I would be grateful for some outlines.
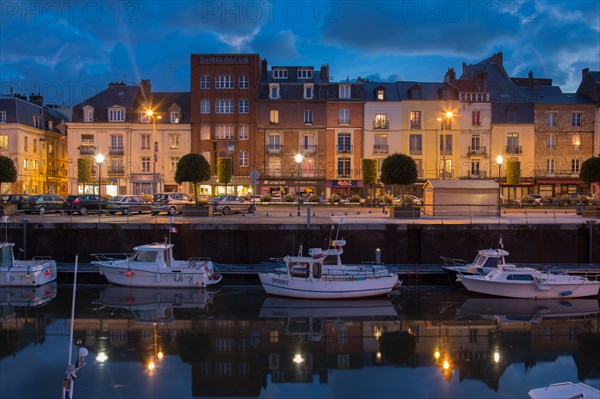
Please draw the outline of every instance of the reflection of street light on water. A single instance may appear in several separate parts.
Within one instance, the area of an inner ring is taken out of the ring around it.
[[[297,163],[297,193],[296,191],[297,197],[297,216],[300,216],[300,180],[301,166],[303,159],[304,158],[302,154],[296,154],[294,158],[296,163]]]
[[[95,159],[98,165],[98,221],[100,224],[101,210],[101,167],[103,162],[105,158],[103,154],[99,153],[100,154],[96,154]]]

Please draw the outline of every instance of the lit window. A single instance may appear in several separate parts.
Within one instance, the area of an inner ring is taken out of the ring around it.
[[[573,134],[575,135],[572,135],[572,149],[575,150],[581,150],[582,146],[581,139],[581,135],[577,134]]]
[[[180,121],[180,113],[176,111],[174,111],[170,113],[170,122],[174,124],[179,123]]]
[[[180,134],[170,134],[169,137],[170,149],[179,149],[180,147]]]
[[[238,164],[240,167],[247,167],[249,164],[249,155],[248,151],[244,150],[243,151],[239,151],[239,155]]]
[[[410,128],[413,129],[421,129],[421,111],[411,111],[410,114]]]
[[[239,125],[238,128],[238,136],[239,140],[248,140],[249,138],[249,126],[247,125]]]
[[[270,113],[270,123],[273,124],[279,124],[279,114],[278,110],[271,110]]]

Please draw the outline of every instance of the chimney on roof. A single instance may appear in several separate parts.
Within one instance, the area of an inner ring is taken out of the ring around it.
[[[151,84],[149,79],[141,79],[140,83],[140,87],[142,92],[142,96],[145,98],[148,98],[151,94]]]
[[[503,65],[503,54],[501,51],[497,53],[497,57],[499,60],[501,65]]]
[[[528,85],[531,87],[533,87],[534,80],[533,77],[533,73],[531,69],[528,74]]]
[[[266,58],[263,58],[261,62],[261,75],[264,77],[266,77],[268,73],[268,62]]]
[[[582,71],[582,80],[584,80],[588,74],[589,72],[589,68],[584,68]],[[12,91],[12,86],[11,89]]]
[[[320,74],[320,80],[323,81],[329,81],[329,65],[327,64],[323,64],[321,65]]]
[[[452,68],[449,68],[444,77],[444,82],[447,83],[454,83],[456,76],[456,74],[453,67],[451,67]]]
[[[33,93],[32,92],[29,98],[29,102],[30,102],[39,106],[43,106],[43,96],[40,95],[40,93],[35,94]]]
[[[14,91],[12,86],[10,86],[10,88],[9,92],[10,96],[13,96],[14,95]]]

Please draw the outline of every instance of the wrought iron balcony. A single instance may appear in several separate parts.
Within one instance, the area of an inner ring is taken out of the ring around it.
[[[315,154],[317,146],[315,145],[301,145],[300,148],[301,153],[304,154]]]
[[[373,153],[376,154],[387,154],[389,151],[388,145],[386,144],[377,144],[373,146]]]
[[[344,119],[339,119],[339,124],[342,125],[349,125],[350,123],[350,119],[342,118]]]
[[[270,154],[280,154],[282,151],[283,146],[280,144],[268,144],[267,147],[267,152]]]
[[[473,147],[469,146],[467,155],[470,156],[487,156],[487,151],[486,146]]]
[[[124,175],[125,171],[125,170],[124,166],[109,166],[108,173],[110,175]]]
[[[114,155],[112,156],[119,155],[124,155],[124,147],[120,146],[118,147],[109,147],[109,155]]]
[[[352,153],[353,149],[353,146],[351,145],[342,145],[338,144],[336,147],[336,151],[338,154],[349,153],[347,154]]]
[[[83,145],[79,147],[80,155],[94,155],[96,150],[96,147],[94,146],[85,146]]]
[[[389,127],[389,122],[386,120],[381,120],[377,121],[373,121],[373,128],[376,129],[388,129]]]
[[[505,153],[514,155],[517,154],[522,154],[522,146],[506,146],[505,149]]]
[[[570,169],[534,169],[534,173],[536,177],[552,177],[571,178],[578,179],[579,175],[579,170],[574,171]]]

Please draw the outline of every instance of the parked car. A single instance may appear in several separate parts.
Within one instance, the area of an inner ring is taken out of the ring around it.
[[[208,203],[213,205],[213,213],[220,213],[224,215],[229,214],[233,212],[249,212],[251,213],[255,211],[255,207],[252,201],[243,198],[239,196],[233,195],[226,195],[222,196],[217,196],[210,199]]]
[[[539,194],[528,194],[523,197],[515,201],[520,205],[527,204],[533,204],[537,206],[540,206],[543,202],[545,197],[543,195]]]
[[[190,196],[186,194],[173,192],[174,193],[159,193],[154,195],[153,199],[153,203],[151,205],[151,214],[156,215],[161,212],[166,212],[172,216],[176,215],[185,205],[195,205],[194,199]]]
[[[62,212],[62,208],[65,201],[63,197],[57,195],[49,194],[43,194],[41,195],[35,195],[29,196],[26,200],[22,205],[22,211],[27,214],[34,213],[38,213],[39,215],[43,215],[46,213],[58,212]]]
[[[84,194],[80,195],[70,195],[66,198],[62,208],[64,213],[78,213],[85,216],[89,213],[98,213],[99,207],[101,212],[105,210],[108,202],[106,198],[97,195],[89,194]]]
[[[17,210],[21,210],[23,204],[29,196],[28,194],[4,194],[0,195],[0,204],[12,204],[17,205]]]
[[[392,201],[393,204],[402,204],[407,202],[408,201],[412,200],[412,204],[416,206],[420,206],[423,204],[422,203],[421,199],[414,195],[410,195],[406,194],[404,196],[404,202],[402,196],[403,195],[396,196]]]
[[[137,213],[150,212],[152,202],[148,201],[141,196],[137,195],[121,195],[119,196],[115,196],[108,200],[106,208],[109,214],[113,215],[118,212],[120,212],[124,215],[128,215],[131,213]]]

